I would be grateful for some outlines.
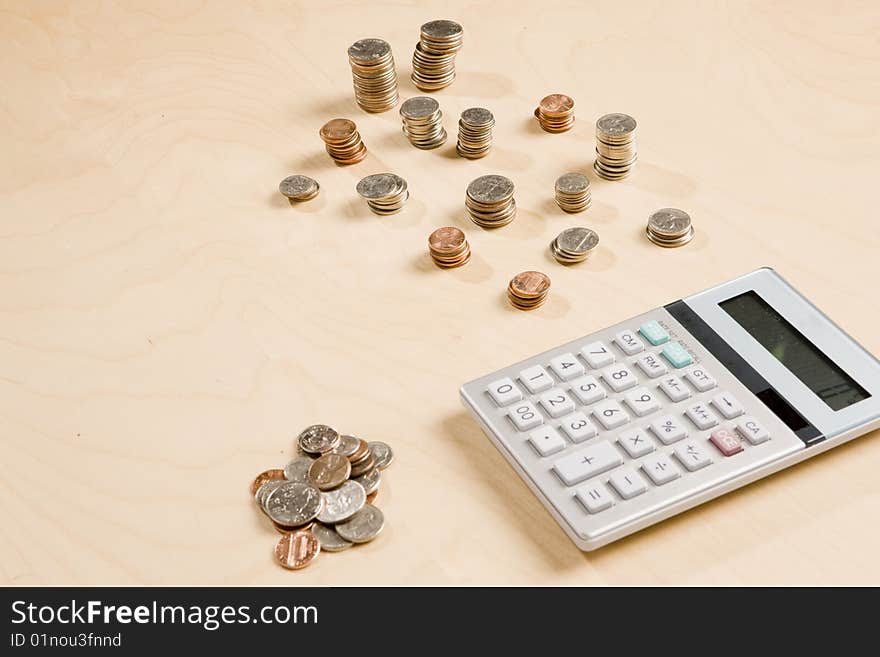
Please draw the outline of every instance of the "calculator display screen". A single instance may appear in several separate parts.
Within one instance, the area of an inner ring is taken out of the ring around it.
[[[719,303],[720,307],[747,331],[766,349],[831,408],[836,411],[867,398],[871,395],[795,328],[754,291],[750,291]]]

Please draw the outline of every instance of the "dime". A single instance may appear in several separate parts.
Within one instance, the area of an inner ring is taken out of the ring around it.
[[[607,180],[618,180],[628,177],[637,159],[637,152],[635,139],[636,121],[629,115],[618,113],[603,115],[596,123],[596,159],[594,163],[594,169],[598,175]]]
[[[565,132],[570,129],[574,122],[574,101],[571,97],[564,94],[550,94],[542,99],[534,112],[541,128],[548,132],[555,133]]]
[[[339,454],[331,453],[323,455],[312,462],[308,472],[309,481],[320,490],[325,491],[334,488],[338,486],[348,479],[351,470],[351,466],[347,457]]]
[[[516,212],[516,204],[513,197],[514,185],[510,179],[500,175],[491,174],[479,177],[471,182],[467,189],[465,203],[470,217],[473,222],[485,228],[494,228],[506,225],[514,219]]]
[[[262,511],[266,514],[266,507],[267,501],[274,490],[287,481],[285,480],[271,480],[264,483],[258,490],[255,496],[255,500]]]
[[[432,232],[428,239],[430,255],[437,266],[443,268],[451,268],[461,266],[469,261],[471,254],[470,248],[463,231],[455,227],[441,227]]]
[[[324,507],[324,499],[321,492],[311,485],[297,482],[284,482],[273,490],[264,503],[267,515],[276,523],[285,526],[297,526],[302,525],[317,517]]]
[[[673,208],[663,208],[653,213],[649,218],[646,230],[647,237],[654,243],[660,246],[670,248],[682,246],[690,242],[695,235],[690,216],[684,211]]]
[[[338,118],[332,119],[322,126],[319,133],[325,144],[325,149],[336,164],[341,165],[355,164],[363,160],[367,154],[367,150],[361,139],[355,123],[349,119]]]
[[[544,273],[533,271],[526,271],[518,274],[511,279],[508,286],[508,299],[514,307],[523,310],[535,309],[544,303],[549,292],[550,286],[550,278]]]
[[[264,483],[274,480],[284,480],[284,471],[277,469],[271,469],[263,472],[257,476],[251,484],[250,487],[251,494],[255,496]]]
[[[590,181],[584,174],[577,172],[572,172],[561,175],[555,182],[555,197],[557,205],[565,212],[574,213],[588,209],[591,204],[591,194]]]
[[[311,454],[322,454],[330,451],[334,449],[338,446],[340,439],[339,434],[328,425],[316,424],[308,427],[299,434],[297,441],[300,448],[305,452]]]
[[[359,195],[366,200],[368,206],[375,214],[384,215],[393,214],[400,211],[409,196],[407,183],[403,178],[392,173],[381,173],[367,176],[359,181],[356,188]]]
[[[369,447],[376,464],[376,467],[381,470],[387,468],[393,460],[393,452],[390,446],[383,442],[377,441],[369,442]]]
[[[398,82],[391,47],[385,40],[370,38],[357,41],[347,50],[351,68],[356,101],[363,110],[369,112],[383,112],[395,106],[399,102]]]
[[[370,452],[368,452],[365,458],[352,464],[351,467],[351,477],[356,478],[365,474],[375,467],[375,462]]]
[[[318,522],[334,524],[349,518],[357,512],[364,506],[366,499],[366,493],[361,485],[354,481],[348,480],[339,487],[330,491],[319,493],[324,499],[323,508],[317,516]]]
[[[360,443],[359,439],[350,435],[340,435],[340,443],[338,447],[333,450],[333,453],[340,454],[346,457],[351,456],[357,449]]]
[[[317,523],[310,529],[319,542],[322,550],[329,552],[338,552],[352,547],[353,543],[342,538],[335,530],[332,526],[325,525],[321,523]]]
[[[492,130],[495,124],[494,116],[488,109],[474,107],[462,111],[459,123],[458,139],[456,148],[459,155],[468,159],[478,159],[483,157],[491,150],[492,138]]]
[[[379,468],[375,466],[364,474],[352,480],[358,483],[364,488],[366,495],[369,495],[376,491],[380,485],[381,479]]]
[[[431,91],[441,89],[451,84],[455,77],[455,58],[463,43],[463,29],[458,23],[448,20],[435,20],[421,25],[420,40],[415,47],[412,63],[412,81],[422,91]]]
[[[294,481],[302,483],[308,483],[309,479],[308,474],[310,468],[315,459],[303,456],[301,456],[290,461],[285,467],[283,472],[286,480],[290,481]]]
[[[355,514],[349,519],[336,525],[335,530],[344,539],[356,543],[364,543],[373,540],[381,531],[384,525],[384,516],[378,508],[372,505],[364,505],[362,509]]]
[[[320,188],[319,184],[313,179],[307,176],[301,175],[293,175],[283,179],[279,185],[279,192],[286,197],[293,204],[300,202],[307,201],[317,196]]]
[[[282,567],[289,569],[300,569],[309,565],[319,554],[321,546],[317,538],[309,530],[300,530],[290,533],[286,533],[280,537],[274,551],[275,556]]]
[[[598,234],[589,228],[579,227],[573,227],[562,231],[551,243],[550,248],[552,253],[558,262],[567,265],[581,262],[589,256],[598,244],[599,240]]]
[[[423,96],[408,99],[401,105],[400,112],[403,123],[403,131],[413,145],[421,149],[432,149],[438,147],[446,142],[447,134],[441,122],[442,118],[442,113],[439,108],[439,103],[432,98]]]

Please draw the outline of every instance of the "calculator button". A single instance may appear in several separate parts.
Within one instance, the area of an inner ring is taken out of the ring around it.
[[[731,430],[722,428],[713,432],[710,436],[710,441],[721,451],[724,456],[731,456],[744,450],[741,442]]]
[[[617,345],[626,355],[631,356],[644,350],[644,344],[633,331],[625,330],[619,333],[615,336],[614,341]]]
[[[654,443],[645,430],[639,428],[630,430],[623,432],[618,435],[618,442],[631,458],[638,458],[654,451],[655,447]]]
[[[553,371],[561,380],[566,381],[585,374],[585,369],[581,362],[571,353],[565,353],[550,360],[550,366]]]
[[[621,426],[629,421],[629,416],[615,400],[607,400],[593,407],[593,415],[597,418],[604,428],[610,430]]]
[[[650,353],[650,352],[641,356],[636,360],[639,367],[645,374],[651,378],[655,378],[663,375],[667,373],[668,369],[666,366],[655,353]]]
[[[609,482],[615,491],[625,500],[635,497],[643,493],[648,489],[645,481],[638,473],[631,469],[627,468],[616,472],[611,476]]]
[[[525,431],[540,425],[543,423],[543,418],[537,409],[530,401],[526,400],[510,407],[508,414],[511,420],[518,430]]]
[[[705,369],[700,366],[696,366],[689,369],[685,374],[686,379],[697,391],[704,392],[717,386],[717,382]]]
[[[665,455],[659,454],[642,463],[642,469],[655,484],[659,486],[674,480],[680,477],[681,473],[677,466]]]
[[[575,411],[575,405],[572,399],[560,388],[555,388],[544,393],[540,397],[540,403],[550,416],[555,418]]]
[[[677,402],[688,398],[692,395],[690,391],[678,377],[674,376],[666,376],[659,382],[659,387],[672,402]]]
[[[639,387],[625,394],[625,400],[627,405],[637,416],[641,417],[652,413],[660,408],[660,403],[655,394],[645,387]]]
[[[583,404],[590,404],[605,398],[606,396],[606,391],[594,376],[586,376],[571,382],[571,393]]]
[[[602,441],[596,444],[583,448],[556,461],[553,468],[563,483],[570,486],[574,485],[615,467],[621,464],[622,460],[619,454],[611,444],[606,441]]]
[[[668,362],[675,368],[681,368],[689,365],[693,363],[693,358],[684,348],[679,342],[669,342],[664,348],[661,353]]]
[[[668,341],[670,336],[666,330],[655,320],[652,320],[642,325],[639,329],[639,333],[654,346],[662,344]]]
[[[495,402],[499,406],[505,406],[511,403],[522,399],[522,393],[515,383],[509,378],[504,378],[493,382],[488,385],[487,390]]]
[[[573,442],[578,443],[593,437],[598,433],[597,428],[587,416],[582,412],[575,412],[565,417],[560,420],[560,427]]]
[[[601,375],[604,381],[616,392],[620,392],[629,388],[636,386],[638,382],[636,377],[626,365],[622,364],[618,364],[607,367],[601,371]]]
[[[712,398],[712,405],[727,419],[731,419],[739,416],[743,414],[744,410],[742,406],[734,396],[728,392],[723,392]]]
[[[564,449],[566,444],[561,435],[552,426],[545,426],[530,432],[528,441],[540,456],[546,456],[555,453]]]
[[[746,416],[739,421],[736,426],[737,433],[746,438],[751,444],[755,445],[760,444],[770,439],[770,434],[754,417]]]
[[[590,366],[597,369],[615,362],[615,357],[608,347],[601,342],[594,342],[582,348],[580,352]]]
[[[687,409],[685,413],[698,429],[704,430],[712,427],[718,424],[718,418],[708,407],[705,403],[697,403]]]
[[[672,415],[666,415],[658,418],[652,422],[650,426],[652,431],[663,443],[667,445],[682,439],[688,436],[688,432],[683,423]]]
[[[536,365],[519,372],[519,378],[531,393],[536,394],[554,386],[554,382],[552,378],[541,365]]]
[[[590,485],[583,486],[576,490],[575,496],[588,512],[592,514],[598,513],[609,508],[613,505],[612,499],[603,486],[599,484],[594,486]]]
[[[674,452],[678,460],[690,471],[695,471],[712,464],[712,459],[707,450],[695,441],[687,441],[676,446]]]

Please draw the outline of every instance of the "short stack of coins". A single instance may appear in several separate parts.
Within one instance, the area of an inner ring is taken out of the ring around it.
[[[356,164],[364,159],[367,154],[367,150],[361,139],[355,123],[349,119],[337,118],[329,121],[321,128],[319,133],[325,144],[326,151],[335,162],[340,165]]]
[[[443,268],[454,268],[466,264],[472,255],[464,232],[455,227],[441,227],[432,232],[428,240],[430,256],[437,266]]]
[[[442,124],[442,113],[436,100],[425,96],[421,96],[408,99],[401,104],[400,113],[403,124],[403,131],[413,146],[425,150],[437,148],[446,142],[447,134]]]
[[[588,209],[591,205],[591,192],[590,181],[584,174],[577,172],[572,172],[561,175],[555,182],[555,199],[558,206],[564,211],[570,213],[576,213]]]
[[[288,199],[291,204],[308,201],[318,195],[320,187],[317,181],[307,176],[301,175],[293,175],[283,179],[279,185],[279,192]]]
[[[542,129],[551,133],[560,133],[569,130],[575,121],[574,112],[574,101],[571,97],[564,94],[550,94],[542,99],[534,113]]]
[[[516,203],[513,196],[514,190],[514,183],[509,179],[500,175],[491,174],[479,177],[470,183],[467,189],[465,203],[469,216],[474,223],[485,228],[495,228],[507,225],[516,217]]]
[[[463,29],[458,23],[448,20],[434,20],[421,26],[420,39],[414,50],[412,65],[412,81],[421,91],[432,91],[441,89],[451,84],[455,78],[455,58],[463,43]]]
[[[380,509],[373,505],[381,482],[381,472],[394,460],[391,448],[383,442],[367,442],[353,436],[341,435],[328,425],[313,425],[301,432],[297,439],[297,456],[283,469],[268,470],[258,475],[250,487],[258,506],[281,535],[274,550],[275,558],[282,567],[298,570],[309,565],[323,551],[340,551],[373,540],[383,529],[384,517]]]
[[[551,282],[547,275],[536,271],[524,271],[513,277],[509,283],[507,293],[510,303],[515,307],[521,310],[531,310],[539,307],[544,303],[549,292]]]
[[[380,173],[367,176],[358,182],[356,189],[359,195],[366,200],[368,206],[376,215],[389,215],[399,212],[409,197],[407,181],[393,173]]]
[[[689,214],[677,208],[663,208],[651,214],[646,227],[646,234],[649,240],[660,246],[668,248],[680,247],[690,242],[694,236],[694,230]]]
[[[618,180],[626,178],[630,173],[637,159],[637,153],[635,136],[636,122],[631,116],[619,113],[612,113],[600,117],[596,124],[596,159],[594,163],[594,169],[598,175],[607,180]]]
[[[362,110],[373,113],[383,112],[396,106],[399,100],[397,75],[390,45],[384,40],[372,38],[357,41],[347,49],[352,72],[354,89],[356,100]]]
[[[476,107],[463,110],[460,117],[457,147],[458,155],[468,159],[478,159],[483,157],[491,150],[492,140],[492,130],[495,124],[494,115],[488,110],[483,108]]]
[[[584,227],[573,227],[564,230],[551,242],[550,249],[553,256],[560,264],[567,265],[576,264],[586,260],[599,243],[599,236],[595,231]]]

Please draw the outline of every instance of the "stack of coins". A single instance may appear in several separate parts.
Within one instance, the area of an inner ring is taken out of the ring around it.
[[[273,551],[279,564],[288,569],[300,569],[310,564],[321,551],[340,551],[374,539],[384,527],[384,515],[372,502],[376,499],[381,481],[381,472],[394,460],[391,448],[383,442],[366,442],[353,436],[341,435],[327,425],[314,425],[305,429],[297,439],[298,455],[283,469],[268,470],[258,475],[250,487],[258,506],[282,535]]]
[[[526,271],[518,274],[510,280],[507,292],[510,303],[515,307],[522,310],[532,310],[542,305],[545,301],[550,288],[550,278],[545,274],[535,271]]]
[[[340,165],[356,164],[364,159],[367,154],[367,150],[361,139],[355,123],[347,119],[338,118],[328,121],[320,130],[320,135],[325,144],[326,151],[335,162]]]
[[[391,173],[381,173],[368,176],[359,181],[356,188],[359,195],[366,200],[368,206],[375,213],[381,215],[388,215],[396,213],[401,210],[409,195],[406,181],[401,177]]]
[[[413,145],[421,149],[431,149],[439,147],[447,141],[447,134],[442,124],[442,113],[439,108],[439,103],[431,97],[422,96],[408,99],[401,105],[400,112],[403,124],[403,131]]]
[[[694,229],[692,225],[690,216],[684,211],[673,208],[663,208],[650,215],[646,229],[647,239],[660,246],[670,248],[682,246],[690,242],[694,236]]]
[[[563,230],[551,243],[550,249],[553,256],[560,264],[569,265],[583,262],[592,253],[599,241],[598,233],[588,228],[582,227],[574,227]]]
[[[397,74],[390,45],[384,40],[372,38],[359,40],[348,48],[348,54],[352,72],[355,95],[358,105],[367,112],[383,112],[396,106],[399,100]]]
[[[513,197],[514,185],[510,179],[500,175],[486,175],[478,178],[470,183],[467,189],[465,203],[471,220],[478,225],[485,228],[495,228],[507,225],[513,220],[516,214],[516,203]]]
[[[597,174],[608,180],[620,180],[628,176],[637,159],[637,154],[635,138],[636,121],[629,115],[618,113],[603,115],[596,123],[596,157],[594,168]]]
[[[455,58],[463,43],[463,30],[460,24],[447,20],[435,20],[421,25],[420,40],[414,49],[412,80],[418,88],[424,91],[432,91],[441,89],[451,84],[455,77]]]
[[[307,176],[301,175],[293,175],[283,179],[279,185],[279,192],[286,197],[292,205],[296,203],[310,200],[316,196],[319,192],[320,187],[317,181]]]
[[[475,107],[464,110],[460,116],[457,147],[457,151],[460,156],[470,159],[478,159],[484,157],[491,148],[492,140],[492,132],[495,122],[493,114],[487,109]]]
[[[561,175],[555,182],[555,197],[557,205],[564,211],[570,213],[576,213],[588,209],[591,205],[591,194],[590,181],[584,174],[577,172],[572,172]]]
[[[470,248],[463,231],[455,227],[441,227],[432,232],[428,240],[430,255],[436,265],[442,268],[452,268],[461,266],[469,261],[471,254]]]
[[[574,102],[572,98],[563,94],[552,94],[543,98],[540,102],[534,113],[542,129],[552,133],[560,133],[569,130],[574,122]]]

